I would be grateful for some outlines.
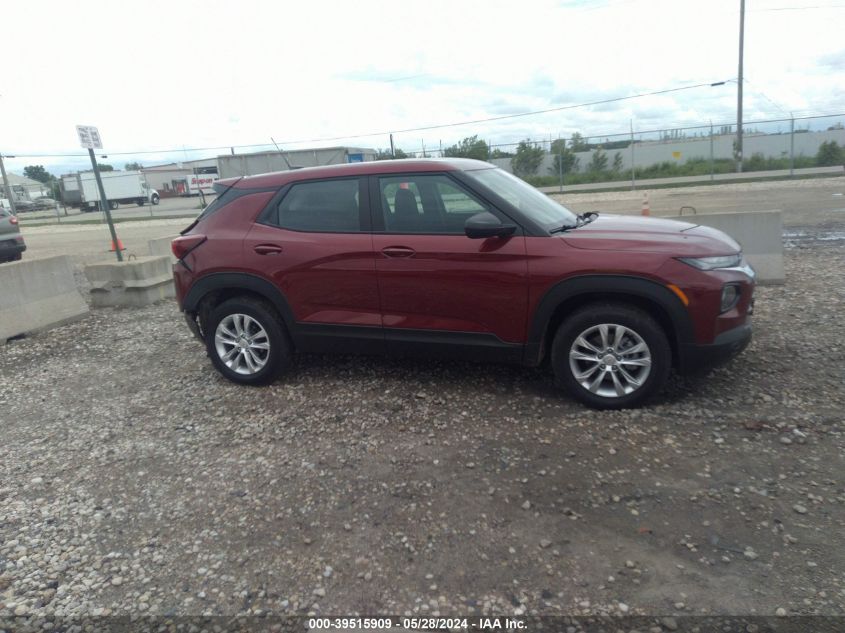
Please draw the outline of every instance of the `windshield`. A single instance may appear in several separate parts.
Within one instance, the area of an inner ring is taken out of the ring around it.
[[[565,226],[575,226],[577,222],[577,215],[524,181],[498,168],[489,168],[464,172],[506,200],[535,222],[548,230]]]

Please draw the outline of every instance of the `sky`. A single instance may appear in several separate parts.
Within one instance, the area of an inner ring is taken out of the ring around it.
[[[272,149],[271,137],[284,149],[342,145],[389,148],[388,132],[503,116],[701,84],[699,88],[531,116],[394,134],[396,145],[408,151],[445,147],[475,133],[493,144],[566,137],[576,131],[594,135],[713,123],[728,123],[736,119],[739,0],[404,0],[214,1],[44,1],[36,4],[15,0],[3,3],[5,63],[0,90],[0,148],[9,170],[20,174],[25,165],[41,164],[55,174],[86,167],[87,159],[75,134],[75,124],[97,125],[104,141],[104,161],[117,167],[135,159],[146,165],[228,153],[215,147],[265,144],[236,152]],[[746,0],[745,121],[845,112],[845,0]]]

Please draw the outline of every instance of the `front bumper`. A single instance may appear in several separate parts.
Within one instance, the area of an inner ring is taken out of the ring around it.
[[[724,332],[717,336],[712,344],[704,345],[682,345],[679,351],[679,372],[685,374],[697,373],[725,363],[743,351],[751,341],[752,335],[752,326],[747,323]]]

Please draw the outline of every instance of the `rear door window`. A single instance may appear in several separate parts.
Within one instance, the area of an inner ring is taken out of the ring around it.
[[[361,199],[359,178],[350,178],[294,183],[278,204],[274,214],[269,218],[270,223],[285,229],[307,232],[335,232],[344,233],[361,231]]]

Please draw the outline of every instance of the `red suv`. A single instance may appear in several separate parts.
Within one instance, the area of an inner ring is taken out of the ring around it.
[[[573,213],[519,179],[485,162],[456,159],[387,161],[313,168],[217,181],[218,198],[173,243],[177,296],[191,330],[203,341],[215,367],[228,379],[245,384],[267,383],[290,366],[294,352],[424,355],[538,365],[548,359],[560,386],[586,404],[604,409],[634,406],[661,389],[672,367],[685,373],[729,359],[749,344],[755,273],[744,260],[738,244],[722,232],[698,225],[650,218]]]

